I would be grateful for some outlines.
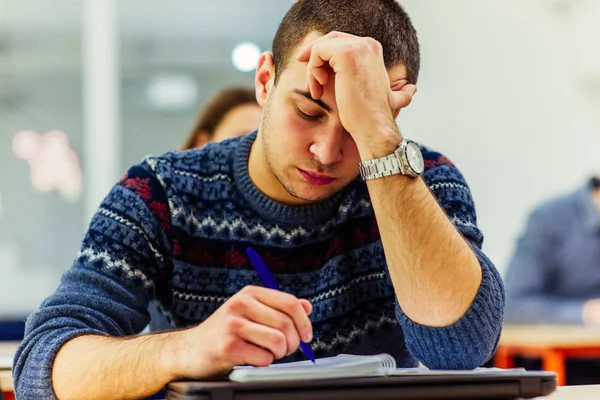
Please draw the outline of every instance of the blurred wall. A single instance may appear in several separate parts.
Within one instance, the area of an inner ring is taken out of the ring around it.
[[[600,1],[506,0],[502,1],[480,0],[403,0],[417,28],[422,46],[422,68],[416,97],[410,107],[398,120],[403,132],[445,153],[460,167],[472,189],[478,211],[479,223],[485,235],[484,249],[500,270],[504,271],[516,239],[530,210],[541,201],[584,184],[592,173],[600,174],[600,92],[595,84],[599,76]]]

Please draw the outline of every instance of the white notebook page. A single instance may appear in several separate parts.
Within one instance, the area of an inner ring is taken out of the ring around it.
[[[296,362],[276,364],[266,367],[236,367],[229,376],[230,380],[242,382],[282,380],[347,378],[354,377],[384,375],[388,372],[394,370],[396,366],[395,358],[387,354],[364,356],[342,354],[335,357],[317,359],[315,364],[308,360]]]

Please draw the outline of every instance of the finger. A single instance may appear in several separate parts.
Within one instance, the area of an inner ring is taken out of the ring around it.
[[[393,110],[398,110],[407,107],[411,102],[413,97],[416,92],[416,87],[413,85],[405,85],[407,86],[413,86],[406,89],[403,88],[399,90],[392,91],[390,97],[390,105]]]
[[[313,99],[317,100],[321,98],[324,92],[324,88],[317,80],[309,67],[307,70],[307,90],[310,94]]]
[[[253,298],[250,303],[245,317],[254,322],[281,331],[286,336],[287,350],[286,356],[294,352],[298,349],[300,342],[300,338],[293,321],[288,315],[267,306]]]
[[[305,299],[300,299],[301,304],[308,316],[309,315],[312,313],[312,305],[309,300]]]
[[[321,42],[325,40],[336,38],[357,38],[357,36],[342,32],[332,31],[325,35],[320,37],[309,43],[303,46],[298,53],[296,57],[297,61],[302,62],[306,62],[308,61],[313,47],[315,43]]]
[[[310,94],[313,99],[318,100],[322,97],[325,92],[325,88],[319,82],[315,77],[313,69],[308,68],[306,74],[306,89]]]
[[[273,363],[274,359],[273,354],[269,351],[261,347],[256,346],[248,342],[242,341],[240,340],[241,344],[237,354],[241,355],[241,365],[251,365],[259,367],[265,367]]]
[[[319,67],[314,67],[309,64],[309,68],[307,68],[309,72],[321,86],[325,86],[328,82],[330,77],[329,78],[329,73],[330,69],[328,65],[329,64],[324,64]]]
[[[266,289],[256,292],[256,299],[267,306],[275,309],[286,314],[292,319],[302,341],[307,342],[312,341],[312,325],[300,301],[294,296],[290,294],[274,290]]]
[[[286,356],[288,347],[286,337],[284,333],[276,329],[245,319],[239,318],[242,321],[236,321],[236,330],[238,337],[250,343],[263,348],[271,352],[275,359],[280,359]]]
[[[416,85],[412,84],[406,84],[400,89],[403,91],[409,92],[410,93],[414,96],[416,93],[418,89]]]
[[[323,96],[324,88],[328,83],[335,72],[335,60],[333,60],[334,54],[346,46],[353,44],[344,39],[338,39],[335,41],[331,41],[318,43],[313,46],[306,68],[307,76],[307,87],[313,99],[319,99]]]
[[[311,94],[312,98],[317,100],[321,98],[323,94],[325,85],[329,78],[329,74],[327,70],[327,61],[320,57],[318,51],[319,46],[313,46],[306,69],[308,90]]]
[[[240,365],[267,366],[273,363],[274,357],[271,352],[261,347],[255,345],[239,337],[237,333],[222,338],[223,353],[227,356],[227,362],[223,369],[223,373],[229,372],[233,366]]]

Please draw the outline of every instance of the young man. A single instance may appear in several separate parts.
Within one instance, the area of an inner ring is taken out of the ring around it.
[[[238,364],[265,366],[277,360],[292,360],[304,357],[297,351],[300,340],[310,341],[317,358],[344,352],[362,354],[388,352],[404,367],[415,366],[418,360],[432,368],[475,368],[490,359],[499,338],[503,313],[503,287],[496,269],[480,250],[482,240],[468,186],[459,172],[445,157],[407,141],[398,130],[394,117],[412,101],[420,63],[417,35],[405,11],[394,1],[301,0],[294,4],[281,23],[273,43],[273,52],[262,55],[256,74],[256,94],[265,111],[259,132],[187,152],[151,157],[129,170],[100,206],[73,267],[64,276],[59,288],[28,320],[26,337],[15,359],[15,385],[19,398],[56,396],[60,398],[138,398],[157,391],[168,382],[186,377],[204,378],[222,375]],[[265,289],[245,256],[246,247],[253,246],[271,269],[282,292]],[[136,337],[149,321],[148,304],[159,305],[164,324],[182,329]]]

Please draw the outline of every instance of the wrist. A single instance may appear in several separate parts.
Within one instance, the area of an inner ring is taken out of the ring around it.
[[[402,141],[401,135],[397,126],[393,120],[388,120],[380,123],[371,124],[366,126],[361,133],[363,139],[355,140],[360,156],[362,161],[367,161],[390,155],[396,150]]]
[[[221,365],[223,361],[217,359],[209,341],[205,346],[203,341],[198,339],[203,336],[198,330],[198,326],[185,329],[169,332],[161,335],[162,343],[159,361],[160,367],[164,374],[169,377],[169,381],[173,381],[190,378],[198,378],[202,379],[219,376],[232,368],[225,368]]]
[[[383,133],[386,131],[377,131],[369,138],[373,138],[362,145],[357,145],[361,161],[365,161],[372,160],[387,156],[393,153],[398,147],[403,140],[397,130],[395,134],[393,132]]]
[[[185,378],[187,369],[183,361],[187,360],[185,346],[186,340],[182,337],[185,333],[185,331],[174,331],[156,335],[159,337],[160,343],[158,347],[159,349],[158,367],[163,376],[168,377],[168,381],[172,381]],[[186,351],[189,352],[189,347]]]

